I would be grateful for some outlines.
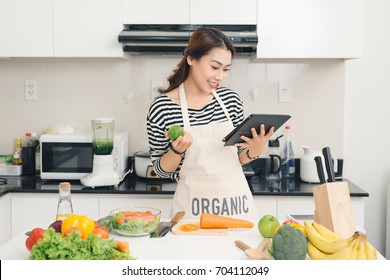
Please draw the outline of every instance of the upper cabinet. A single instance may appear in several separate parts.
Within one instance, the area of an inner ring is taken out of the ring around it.
[[[193,24],[257,24],[257,0],[246,0],[242,2],[235,0],[190,0],[190,23]]]
[[[189,0],[145,0],[141,1],[131,0],[123,0],[123,24],[188,24],[189,18]]]
[[[361,0],[258,0],[258,29],[259,43],[257,53],[257,58],[357,58],[361,56],[362,40],[362,5]]]
[[[54,20],[54,57],[121,57],[123,54],[122,47],[119,43],[117,38],[123,26],[122,21],[122,0],[85,0],[81,1],[77,0],[54,0],[53,16]]]
[[[122,0],[85,0],[81,1],[75,0],[1,0],[0,5],[0,57],[123,57],[122,47],[117,39],[122,27]]]
[[[1,40],[0,47],[0,57],[42,57],[53,56],[53,29],[52,0],[0,0],[0,36]]]
[[[0,57],[123,57],[122,47],[117,38],[123,28],[123,24],[257,24],[259,41],[256,59],[299,59],[322,58],[360,58],[362,49],[362,0],[247,0],[243,1],[229,0],[87,0],[80,1],[75,0],[0,0]]]
[[[124,24],[256,24],[257,20],[257,0],[246,0],[244,4],[235,0],[146,0],[140,1],[135,4],[135,0],[123,0],[123,16]]]

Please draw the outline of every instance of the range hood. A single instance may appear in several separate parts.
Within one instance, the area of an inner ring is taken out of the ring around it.
[[[119,35],[118,40],[123,46],[123,51],[127,53],[136,54],[182,54],[187,46],[189,38],[193,31],[201,27],[214,27],[220,29],[232,42],[235,47],[238,54],[252,54],[256,52],[258,40],[256,28],[256,25],[124,25],[124,29]]]

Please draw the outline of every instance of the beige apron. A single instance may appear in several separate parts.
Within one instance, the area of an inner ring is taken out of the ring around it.
[[[188,114],[188,110],[183,83],[179,87],[179,93],[184,125],[184,129],[192,135],[193,141],[191,147],[187,150],[183,164],[180,171],[180,177],[173,200],[170,216],[173,216],[176,212],[185,210],[187,219],[199,218],[201,213],[204,212],[244,219],[256,219],[257,215],[252,194],[250,190],[237,155],[237,148],[234,146],[223,146],[222,140],[234,127],[226,108],[214,90],[212,93],[222,108],[229,121],[218,123],[211,123],[206,125],[194,126],[191,127]]]

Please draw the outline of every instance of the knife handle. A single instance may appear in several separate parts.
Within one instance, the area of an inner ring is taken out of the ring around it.
[[[247,249],[251,248],[251,247],[247,245],[247,244],[242,241],[238,240],[236,240],[235,243],[237,247],[244,251]]]
[[[334,182],[335,180],[335,176],[333,164],[331,152],[329,147],[326,147],[322,149],[322,151],[325,161],[325,166],[327,171],[328,177],[328,182]]]
[[[185,211],[179,211],[181,212],[177,212],[171,220],[170,222],[173,224],[175,224],[179,222],[184,216],[185,215]]]
[[[323,168],[322,161],[321,157],[320,156],[316,156],[314,159],[316,163],[317,171],[318,176],[321,184],[325,183],[326,182]]]

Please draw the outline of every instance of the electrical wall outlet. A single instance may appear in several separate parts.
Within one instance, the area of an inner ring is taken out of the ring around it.
[[[25,80],[25,100],[37,100],[38,98],[37,84],[37,80]]]
[[[292,100],[291,83],[289,82],[280,82],[279,85],[279,102],[291,102]]]

